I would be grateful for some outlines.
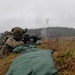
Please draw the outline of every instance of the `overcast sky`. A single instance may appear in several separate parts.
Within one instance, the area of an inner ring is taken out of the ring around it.
[[[24,28],[36,28],[43,27],[45,25],[45,21],[48,17],[49,19],[49,26],[54,27],[58,26],[59,27],[70,27],[75,28],[75,0],[0,0],[0,32],[4,32],[4,31],[8,30],[8,31],[12,29],[12,27],[14,27],[18,26]]]

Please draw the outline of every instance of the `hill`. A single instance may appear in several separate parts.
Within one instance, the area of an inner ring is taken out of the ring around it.
[[[47,38],[60,37],[74,37],[75,35],[75,29],[71,28],[61,27],[47,27],[49,28],[44,28],[34,29],[30,29],[28,32],[30,33],[31,32],[35,33],[39,36],[45,35]]]

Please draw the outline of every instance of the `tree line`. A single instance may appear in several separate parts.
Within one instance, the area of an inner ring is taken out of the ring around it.
[[[75,29],[71,28],[61,27],[48,27],[46,28],[31,29],[28,29],[28,33],[34,33],[38,35],[40,38],[41,36],[43,35],[41,34],[46,35],[47,38],[62,37],[75,37]],[[8,31],[3,32],[5,33],[0,33],[0,40],[6,36],[6,34]],[[42,32],[44,33],[41,33]]]

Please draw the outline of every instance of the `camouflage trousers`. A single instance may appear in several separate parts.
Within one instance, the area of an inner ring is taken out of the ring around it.
[[[8,52],[12,52],[13,48],[11,48],[11,47],[7,45],[3,45],[1,51],[2,56],[3,55],[7,53]]]

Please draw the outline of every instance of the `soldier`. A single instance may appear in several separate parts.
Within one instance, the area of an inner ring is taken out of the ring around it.
[[[13,50],[14,48],[23,44],[25,43],[22,41],[22,38],[24,31],[23,29],[19,27],[16,27],[11,30],[11,34],[8,34],[3,41],[4,43],[4,45],[2,47],[0,56],[2,57],[2,56],[8,52]]]
[[[42,38],[40,38],[35,34],[35,33],[31,33],[30,36],[31,41],[32,39],[33,44],[38,43],[36,42]]]

